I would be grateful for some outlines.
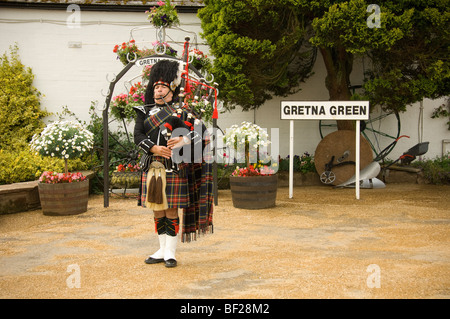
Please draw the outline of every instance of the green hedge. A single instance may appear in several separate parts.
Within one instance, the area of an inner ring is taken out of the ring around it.
[[[44,171],[51,171],[64,172],[64,160],[62,159],[49,157],[42,157],[38,155],[34,155],[30,150],[26,149],[19,151],[12,151],[0,150],[0,176],[0,184],[8,184],[27,181],[37,180]],[[87,165],[80,159],[68,160],[68,165],[69,171],[75,171],[88,169]]]

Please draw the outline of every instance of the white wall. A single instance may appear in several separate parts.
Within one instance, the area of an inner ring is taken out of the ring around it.
[[[66,105],[83,120],[89,121],[88,111],[92,101],[99,101],[99,108],[104,103],[105,97],[109,84],[106,77],[110,79],[122,70],[123,66],[112,51],[115,44],[120,44],[131,39],[130,32],[132,28],[148,26],[145,13],[81,11],[80,28],[71,28],[65,23],[72,13],[61,10],[2,9],[0,11],[0,53],[8,52],[10,46],[17,42],[22,63],[32,68],[35,78],[34,84],[42,94],[42,107],[54,113],[62,111],[61,106]],[[280,137],[279,144],[280,153],[284,158],[288,153],[289,121],[280,121],[280,106],[281,98],[273,98],[256,111],[243,112],[238,109],[230,113],[221,114],[218,123],[222,129],[244,121],[254,121],[263,128],[279,128]],[[423,141],[429,141],[430,145],[427,157],[442,156],[442,139],[450,139],[450,132],[446,126],[447,119],[430,119],[433,109],[443,104],[444,98],[437,101],[425,100],[423,104]],[[324,84],[325,70],[319,53],[314,70],[315,74],[302,85],[303,90],[285,99],[290,100],[328,100],[328,93]],[[389,157],[395,159],[418,142],[419,103],[409,107],[407,112],[401,115],[402,133],[412,137],[400,141]],[[318,121],[297,121],[295,125],[295,154],[301,154],[306,151],[314,153],[320,138]],[[194,14],[180,14],[181,25],[183,29],[196,32],[200,50],[208,54],[208,48],[202,44],[200,22]],[[138,46],[151,48],[156,38],[155,29],[141,29],[133,32],[133,36]],[[181,32],[168,31],[168,35],[176,42],[183,42],[186,35],[192,35]],[[361,68],[355,67],[351,77],[354,84],[358,84],[358,78],[362,77]],[[117,84],[113,95],[125,92],[123,81]],[[69,48],[69,42],[81,42],[81,48]],[[388,120],[384,120],[381,127],[388,127]],[[132,71],[124,79],[132,78]],[[182,51],[182,47],[178,45],[177,50]],[[391,142],[384,141],[384,146]]]

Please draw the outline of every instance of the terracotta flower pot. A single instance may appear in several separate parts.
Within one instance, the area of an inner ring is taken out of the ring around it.
[[[44,216],[45,215],[49,215],[53,216],[58,215],[74,215],[86,212],[88,203],[89,191],[89,180],[87,179],[81,182],[51,184],[43,183],[38,183],[39,195]]]
[[[230,176],[230,186],[232,197],[233,206],[237,208],[252,209],[261,209],[273,207],[276,205],[276,197],[277,191],[278,175],[269,175],[265,176],[250,176],[246,177],[234,176]]]

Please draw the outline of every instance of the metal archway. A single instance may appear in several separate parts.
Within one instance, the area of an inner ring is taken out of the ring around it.
[[[210,79],[206,79],[193,65],[189,63],[187,54],[184,55],[182,59],[163,54],[165,52],[156,50],[158,54],[131,60],[128,58],[129,62],[110,82],[107,96],[102,110],[103,130],[103,181],[104,207],[109,207],[109,191],[110,187],[109,168],[110,164],[109,157],[109,113],[108,113],[114,90],[116,85],[131,68],[136,65],[142,65],[142,63],[153,64],[162,59],[174,60],[183,63],[188,66],[189,73],[188,76],[188,81],[192,80],[200,85],[204,85],[209,88],[208,100],[217,107],[217,98],[218,92],[216,83],[212,83],[215,78],[211,75]],[[214,201],[216,206],[218,201],[217,196],[217,141],[214,137],[213,142],[213,157]],[[217,123],[217,119],[213,117],[213,135],[215,135],[218,128]],[[185,37],[185,53],[189,52],[189,45],[190,37]],[[129,150],[128,156],[132,158],[137,157],[137,151],[133,150]]]

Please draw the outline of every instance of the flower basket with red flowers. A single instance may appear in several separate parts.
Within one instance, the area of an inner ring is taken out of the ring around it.
[[[140,169],[139,164],[132,165],[134,164],[128,163],[130,164],[121,164],[116,167],[116,171],[112,172],[111,183],[114,187],[125,188],[138,188],[140,183]]]
[[[210,59],[203,52],[195,48],[189,51],[190,62],[196,69],[200,71],[201,69],[205,68],[208,70],[212,67],[212,63]]]
[[[111,109],[111,114],[115,119],[120,120],[124,119],[129,122],[134,121],[136,114],[132,106],[144,105],[145,101],[145,88],[140,82],[136,82],[129,90],[128,94],[124,93],[118,95],[112,98]]]
[[[118,59],[125,65],[126,65],[131,61],[141,57],[141,51],[140,51],[135,43],[135,40],[131,40],[128,42],[124,42],[120,45],[115,45],[113,52],[117,54],[117,59]]]
[[[38,186],[41,205],[45,215],[69,215],[78,214],[87,211],[87,205],[89,193],[89,181],[79,173],[69,173],[67,161],[72,158],[79,157],[93,147],[93,133],[84,128],[80,123],[72,121],[58,121],[49,124],[40,134],[34,135],[30,144],[32,150],[37,153],[43,156],[59,157],[65,159],[65,173],[57,173],[50,171],[44,172],[40,177]]]

